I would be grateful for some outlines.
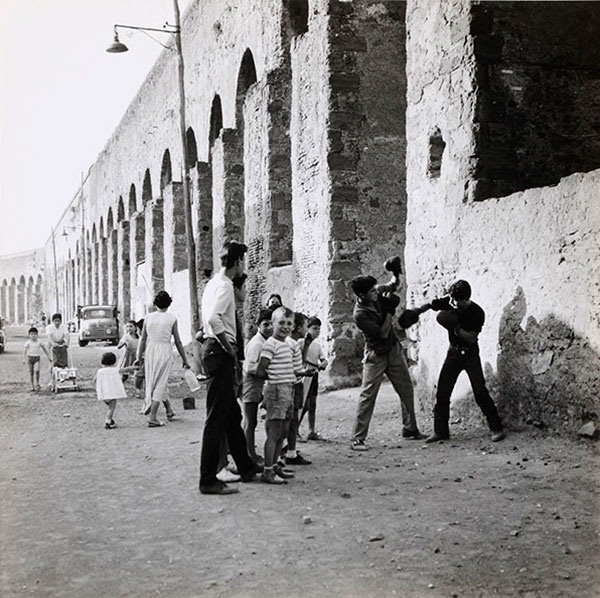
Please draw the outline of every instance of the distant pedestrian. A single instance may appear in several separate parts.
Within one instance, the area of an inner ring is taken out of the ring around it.
[[[128,398],[121,377],[124,373],[133,371],[133,367],[120,369],[116,367],[117,360],[116,355],[112,352],[108,351],[103,353],[101,360],[102,367],[98,371],[96,375],[96,389],[98,401],[103,401],[107,406],[107,411],[104,425],[105,429],[112,429],[116,427],[113,417],[116,408],[117,400]]]
[[[136,356],[136,361],[134,361],[135,368],[134,373],[134,386],[136,390],[136,396],[145,401],[145,370],[144,359],[137,360],[137,353]],[[139,339],[143,331],[144,319],[136,320],[136,333],[138,337],[138,342],[137,346],[139,347]],[[144,401],[144,405],[139,413],[145,415],[149,415],[151,404],[146,405]]]
[[[158,421],[157,414],[160,402],[164,402],[167,412],[167,418],[170,422],[175,416],[168,399],[168,381],[171,370],[172,360],[171,338],[173,338],[184,368],[189,368],[186,355],[179,335],[176,317],[166,312],[173,301],[166,291],[160,290],[154,298],[154,304],[158,310],[147,315],[144,324],[141,338],[139,342],[136,361],[145,360],[145,396],[146,406],[150,405],[148,428],[163,427],[163,423]]]
[[[38,329],[33,326],[28,330],[29,340],[25,342],[24,351],[24,363],[27,362],[31,381],[32,390],[37,391],[42,390],[39,383],[40,377],[40,362],[42,351],[51,363],[52,359],[48,350],[38,339]]]

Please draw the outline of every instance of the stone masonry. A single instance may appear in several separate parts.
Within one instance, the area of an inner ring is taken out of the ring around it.
[[[570,427],[600,414],[598,386],[600,331],[598,280],[600,219],[596,199],[600,186],[600,76],[598,40],[600,16],[593,3],[353,0],[195,0],[187,9],[181,34],[185,62],[187,159],[184,164],[179,133],[177,72],[174,53],[166,50],[159,58],[54,229],[69,233],[56,247],[57,276],[48,277],[54,260],[52,238],[44,248],[44,307],[56,302],[69,318],[79,304],[108,301],[117,303],[122,320],[143,318],[156,291],[163,287],[174,296],[173,310],[185,343],[192,339],[183,183],[189,177],[198,298],[218,265],[218,249],[224,239],[238,238],[249,244],[245,331],[252,334],[255,315],[269,293],[279,292],[288,306],[323,319],[323,345],[331,363],[322,381],[330,387],[358,383],[361,372],[362,338],[352,321],[351,277],[369,273],[384,280],[383,260],[396,253],[404,258],[403,296],[411,307],[441,294],[456,277],[468,278],[488,317],[480,342],[488,378],[504,417],[518,421],[533,419]],[[429,411],[447,340],[430,313],[409,331],[408,347],[420,406]],[[18,314],[20,275],[3,283],[3,309]],[[466,380],[456,390],[456,410],[470,417],[473,412]]]

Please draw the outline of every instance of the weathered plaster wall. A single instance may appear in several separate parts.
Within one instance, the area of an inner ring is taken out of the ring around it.
[[[501,410],[507,419],[544,419],[547,423],[577,425],[589,413],[600,414],[598,374],[600,335],[598,292],[600,215],[595,199],[599,192],[600,173],[596,171],[563,179],[556,187],[535,188],[503,198],[473,203],[469,190],[475,145],[473,132],[477,91],[474,85],[474,56],[470,26],[470,7],[468,2],[409,2],[407,11],[408,43],[408,214],[406,254],[409,302],[416,304],[442,294],[453,280],[463,277],[472,283],[475,299],[485,309],[488,319],[480,338],[482,359]],[[410,334],[415,343],[411,347],[418,400],[423,408],[431,409],[439,370],[445,355],[447,338],[444,330],[435,324],[434,313],[426,314]],[[429,135],[432,127],[438,127],[446,144],[442,156],[439,178],[428,175]],[[470,394],[467,378],[459,380],[455,393],[461,414],[474,414],[472,400],[460,407],[461,399]]]

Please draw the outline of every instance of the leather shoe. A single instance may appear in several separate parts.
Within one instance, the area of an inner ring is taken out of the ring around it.
[[[310,465],[312,462],[306,459],[299,453],[294,457],[286,457],[285,462],[286,464],[293,465]]]
[[[406,439],[414,440],[418,440],[426,437],[422,434],[421,434],[419,430],[411,430],[403,429],[402,432],[402,437]]]
[[[255,480],[257,474],[262,473],[264,467],[253,461],[252,467],[248,470],[240,474],[242,482],[247,483]]]
[[[200,491],[202,494],[221,495],[226,495],[238,493],[240,491],[236,488],[230,487],[224,483],[217,480],[217,481],[211,484],[207,485],[200,485]]]
[[[426,443],[430,443],[443,441],[449,439],[449,435],[439,434],[435,432],[424,440]]]
[[[502,440],[506,437],[504,430],[499,430],[497,431],[492,431],[491,436],[491,441],[493,442],[497,442]]]

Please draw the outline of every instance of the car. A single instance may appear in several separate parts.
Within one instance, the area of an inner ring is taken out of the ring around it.
[[[102,341],[106,341],[113,345],[117,345],[119,340],[119,332],[118,311],[115,305],[90,305],[79,307],[78,314],[80,322],[78,340],[79,346],[83,347],[87,346],[89,342]]]

